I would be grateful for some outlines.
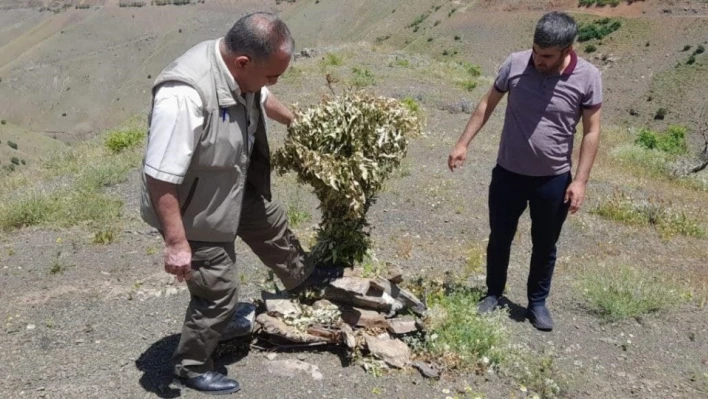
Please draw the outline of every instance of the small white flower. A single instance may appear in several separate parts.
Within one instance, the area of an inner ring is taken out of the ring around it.
[[[447,394],[451,393],[450,392],[450,390],[446,388],[444,389],[442,389],[442,393]]]

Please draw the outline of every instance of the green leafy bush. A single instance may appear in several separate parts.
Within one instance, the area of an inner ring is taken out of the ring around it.
[[[317,106],[304,110],[296,109],[297,119],[288,129],[283,147],[274,152],[273,163],[276,171],[280,174],[295,170],[300,181],[311,185],[320,202],[322,220],[317,233],[317,242],[312,251],[313,261],[322,264],[351,266],[356,262],[361,262],[370,244],[367,228],[366,214],[387,177],[397,168],[406,154],[409,138],[419,134],[421,128],[419,119],[405,104],[394,99],[373,96],[365,93],[351,91],[337,97],[326,98]]]
[[[583,42],[595,39],[601,40],[601,39],[619,29],[622,25],[621,21],[609,18],[605,18],[596,20],[591,23],[579,25],[577,41]]]
[[[145,135],[143,131],[135,129],[131,129],[129,130],[119,130],[108,133],[106,140],[106,147],[116,154],[127,149],[133,148],[142,143]]]
[[[369,69],[362,67],[353,67],[352,70],[353,76],[352,81],[352,85],[356,87],[361,88],[368,86],[375,85],[375,78],[373,74]]]
[[[641,129],[634,143],[647,149],[652,149],[675,155],[685,154],[688,148],[686,141],[686,128],[679,126],[671,126],[663,133],[659,133],[646,129]]]

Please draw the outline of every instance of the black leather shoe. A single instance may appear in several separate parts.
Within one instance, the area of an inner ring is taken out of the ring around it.
[[[477,306],[477,310],[479,314],[487,314],[492,312],[498,307],[499,303],[499,297],[492,295],[487,295],[483,300],[479,302]]]
[[[182,385],[203,393],[213,395],[224,395],[234,393],[240,390],[240,386],[237,381],[215,371],[209,371],[194,378],[177,378],[178,382]]]
[[[344,274],[344,268],[340,267],[315,267],[310,276],[299,285],[287,291],[291,294],[295,295],[299,294],[308,288],[316,286],[325,285],[343,276]]]
[[[531,322],[533,326],[539,330],[544,331],[551,331],[553,328],[553,321],[549,311],[545,305],[534,305],[527,308],[527,316]]]

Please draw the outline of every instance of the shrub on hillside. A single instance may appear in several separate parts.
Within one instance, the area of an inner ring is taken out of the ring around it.
[[[13,149],[17,150],[18,149],[18,145],[15,142],[11,141],[7,141],[8,146],[12,148]]]
[[[19,158],[15,157],[12,157],[11,159],[11,163],[15,165],[20,165],[20,161]]]
[[[588,44],[585,48],[585,52],[587,53],[591,53],[596,51],[597,49],[597,47],[593,44]]]
[[[654,117],[654,119],[659,120],[663,120],[668,112],[668,111],[666,108],[662,107],[658,109]]]
[[[352,84],[354,86],[360,88],[373,85],[375,84],[375,77],[372,72],[368,69],[364,67],[353,67],[352,70],[353,75]]]
[[[321,264],[351,266],[356,262],[361,262],[370,246],[366,215],[378,192],[382,189],[384,180],[396,169],[407,152],[409,138],[419,134],[421,128],[419,119],[404,103],[390,98],[378,97],[359,92],[348,92],[343,95],[333,98],[326,98],[317,106],[304,110],[296,109],[297,119],[288,129],[283,147],[274,152],[273,163],[276,171],[280,174],[295,170],[300,181],[311,185],[320,202],[322,221],[317,232],[317,242],[312,250],[313,262]]]
[[[621,21],[609,18],[603,18],[587,24],[580,24],[578,31],[578,41],[583,42],[595,39],[600,40],[619,29],[622,25]]]
[[[108,133],[105,144],[107,148],[114,153],[118,153],[128,149],[134,148],[142,142],[145,136],[143,131],[135,129],[129,130],[119,130]]]
[[[121,0],[119,3],[119,7],[142,7],[146,5],[146,3],[142,1],[127,1]]]
[[[688,148],[686,140],[686,128],[681,126],[671,126],[663,133],[659,133],[646,129],[641,129],[634,143],[646,149],[662,151],[669,154],[678,155],[684,154],[687,152]]]
[[[620,4],[620,0],[579,0],[579,6],[590,7],[595,5],[599,7],[603,7],[609,5],[613,7],[615,7],[619,5]]]
[[[698,55],[704,53],[705,51],[705,47],[702,45],[698,45],[695,51],[694,50],[694,55]]]

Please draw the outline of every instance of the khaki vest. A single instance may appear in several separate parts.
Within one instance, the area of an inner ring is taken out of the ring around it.
[[[251,155],[249,160],[246,107],[235,99],[219,69],[214,40],[197,44],[163,70],[153,85],[153,99],[159,85],[168,81],[179,81],[190,85],[196,89],[202,100],[205,120],[203,130],[184,180],[177,188],[179,204],[187,239],[193,241],[229,242],[235,239],[238,229],[244,193],[263,196],[270,200],[270,162],[265,113],[258,92],[253,103],[260,107],[260,116]],[[163,231],[147,187],[145,174],[142,174],[141,215],[146,222],[159,230]]]

